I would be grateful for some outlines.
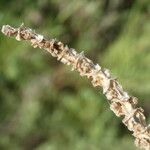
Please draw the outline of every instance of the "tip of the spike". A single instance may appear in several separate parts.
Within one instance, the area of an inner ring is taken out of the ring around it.
[[[3,25],[1,29],[1,31],[4,35],[11,36],[11,35],[14,31],[15,29],[12,27],[8,25]]]
[[[4,33],[5,33],[5,30],[7,25],[3,25],[1,29],[1,32]]]
[[[7,32],[10,27],[9,25],[3,25],[1,29],[1,32],[6,35],[7,35]]]

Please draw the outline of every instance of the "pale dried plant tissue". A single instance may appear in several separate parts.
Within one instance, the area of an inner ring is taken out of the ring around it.
[[[57,39],[52,39],[48,40],[42,35],[35,33],[32,29],[25,27],[22,25],[18,28],[14,28],[8,25],[4,25],[2,28],[2,33],[8,36],[14,36],[18,41],[25,40],[30,41],[32,46],[35,48],[38,47],[46,50],[54,57],[55,57],[61,62],[72,67],[72,70],[77,70],[80,74],[81,76],[85,76],[90,79],[93,86],[96,87],[98,86],[103,88],[103,93],[106,97],[108,100],[110,104],[110,108],[118,117],[122,116],[123,118],[122,122],[127,126],[128,130],[132,131],[135,138],[135,145],[140,148],[142,148],[146,150],[150,150],[150,125],[147,125],[145,120],[144,111],[141,107],[137,107],[138,99],[135,97],[128,95],[128,93],[124,91],[122,87],[118,81],[112,77],[109,70],[107,69],[102,69],[100,65],[96,64],[96,66],[89,58],[85,57],[84,52],[78,53],[73,49],[66,46],[61,42],[56,40]]]

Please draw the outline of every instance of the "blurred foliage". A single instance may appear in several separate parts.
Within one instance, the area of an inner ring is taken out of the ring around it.
[[[136,149],[133,143],[134,139],[131,134],[121,122],[121,119],[116,117],[110,110],[106,99],[98,89],[93,89],[87,80],[81,77],[76,73],[71,71],[65,66],[59,63],[46,52],[38,49],[34,49],[28,44],[24,42],[19,43],[13,39],[8,38],[0,34],[0,130],[0,150],[82,150],[134,150]],[[140,100],[139,103],[144,109],[148,120],[150,120],[150,104],[149,102],[150,92],[150,5],[149,0],[71,0],[31,0],[0,0],[0,27],[4,24],[9,24],[17,26],[24,22],[26,26],[36,29],[36,31],[50,37],[57,38],[66,43],[70,46],[77,49],[78,52],[84,50],[86,55],[93,60],[101,64],[112,71],[114,75],[118,77],[124,88],[128,90],[130,94],[137,96]]]

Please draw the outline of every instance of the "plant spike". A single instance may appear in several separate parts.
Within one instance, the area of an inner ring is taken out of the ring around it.
[[[143,113],[145,111],[141,108],[137,108],[136,106],[138,101],[139,100],[135,97],[127,95],[129,94],[123,90],[122,86],[118,83],[117,79],[114,79],[111,75],[108,69],[103,69],[97,64],[95,65],[91,60],[86,57],[85,56],[83,52],[79,53],[78,53],[73,49],[66,46],[61,42],[54,39],[49,40],[45,38],[44,37],[44,36],[36,33],[31,29],[26,27],[25,28],[23,24],[18,28],[14,28],[8,25],[4,25],[2,28],[2,33],[10,37],[13,36],[19,41],[24,40],[30,41],[32,46],[35,48],[38,47],[47,50],[53,57],[57,57],[57,60],[72,67],[72,70],[77,70],[80,74],[81,76],[85,76],[90,79],[92,84],[94,87],[98,87],[98,86],[103,88],[103,92],[108,100],[110,104],[110,108],[118,117],[123,116],[124,118],[122,122],[126,125],[129,130],[133,132],[133,136],[135,137],[135,142],[136,146],[142,148],[146,150],[150,150],[150,125],[146,125],[145,117]]]

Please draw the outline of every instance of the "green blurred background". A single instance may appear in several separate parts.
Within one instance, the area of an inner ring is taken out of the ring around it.
[[[94,89],[88,80],[79,76],[77,72],[71,72],[69,68],[59,62],[44,50],[34,49],[27,42],[18,42],[12,38],[6,37],[0,33],[0,150],[127,150],[137,150],[134,144],[134,139],[131,134],[121,122],[121,119],[116,117],[110,110],[106,99],[98,89]],[[131,94],[139,98],[139,105],[143,107],[148,121],[150,121],[150,62],[150,0],[48,0],[0,0],[0,27],[4,24],[9,24],[13,26],[18,26],[23,22],[28,26],[36,30],[36,32],[43,34],[47,37],[52,38],[57,38],[75,49],[79,52],[84,51],[87,56],[91,59],[112,71],[113,75],[118,77],[124,88]]]

